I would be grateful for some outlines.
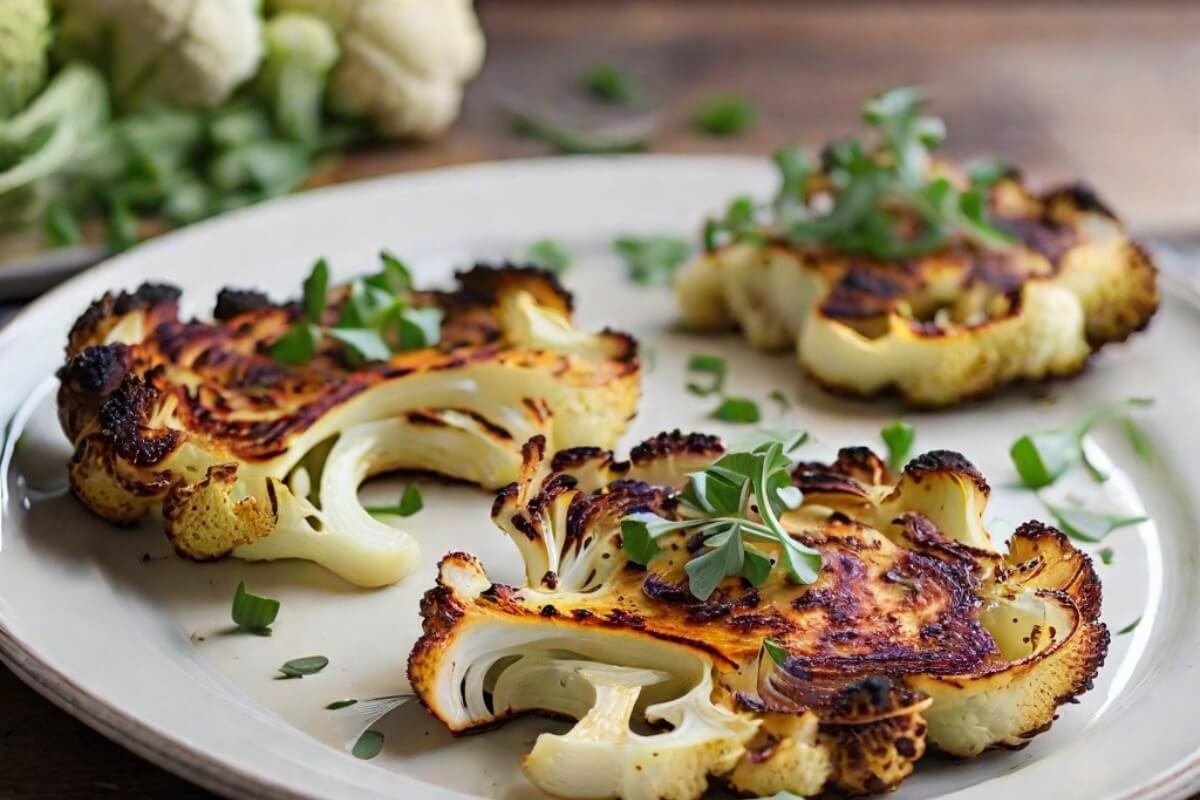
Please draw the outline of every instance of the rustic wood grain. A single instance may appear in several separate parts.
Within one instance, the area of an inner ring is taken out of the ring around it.
[[[545,154],[544,145],[512,136],[495,98],[514,93],[578,113],[592,112],[577,87],[588,66],[602,61],[618,64],[642,78],[662,119],[655,151],[763,153],[792,141],[816,142],[846,132],[866,95],[892,85],[921,82],[931,88],[952,135],[946,147],[954,155],[994,154],[1020,163],[1039,181],[1086,176],[1139,228],[1167,229],[1200,224],[1200,113],[1195,75],[1200,74],[1200,4],[962,3],[829,4],[734,2],[584,2],[491,0],[480,5],[490,42],[486,71],[470,88],[460,125],[436,143],[375,149],[354,155],[333,169],[332,179],[345,180],[454,163]],[[204,797],[208,794],[133,756],[56,709],[0,667],[0,798]],[[722,90],[755,98],[763,111],[759,124],[744,137],[719,141],[694,134],[686,121],[697,100]]]

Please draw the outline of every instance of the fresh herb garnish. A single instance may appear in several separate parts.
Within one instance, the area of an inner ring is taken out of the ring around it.
[[[690,474],[679,505],[682,519],[669,520],[648,512],[633,513],[622,520],[622,548],[633,562],[645,565],[659,552],[656,538],[670,532],[689,532],[702,535],[704,551],[691,558],[685,567],[692,595],[705,601],[724,577],[740,574],[756,586],[765,581],[775,562],[746,542],[769,542],[778,545],[789,576],[799,583],[814,583],[821,566],[821,553],[794,539],[783,527],[778,517],[787,511],[799,507],[804,497],[792,483],[788,470],[791,460],[788,454],[807,437],[804,433],[794,432],[761,444],[753,450],[729,453],[705,469]]]
[[[1114,552],[1112,548],[1107,546],[1102,548],[1098,551],[1098,555],[1105,566],[1112,565],[1114,560]]]
[[[888,467],[894,472],[900,471],[908,461],[915,437],[915,429],[910,425],[900,420],[896,420],[882,429],[880,435],[888,449]]]
[[[728,368],[726,360],[718,356],[703,354],[692,355],[688,361],[688,373],[698,373],[709,376],[709,382],[705,384],[689,381],[686,387],[688,391],[699,396],[706,396],[719,393],[723,391]]]
[[[1118,631],[1116,635],[1124,635],[1133,632],[1141,622],[1142,618],[1139,617]]]
[[[769,392],[768,397],[777,404],[780,414],[785,414],[791,407],[791,403],[785,392],[779,389],[774,389]]]
[[[373,759],[381,752],[384,741],[384,737],[383,733],[373,730],[368,730],[363,732],[352,748],[352,754],[357,758],[365,760]]]
[[[698,132],[711,136],[725,137],[740,134],[752,127],[759,115],[756,106],[746,99],[732,95],[724,95],[706,100],[693,112],[692,125]]]
[[[763,648],[774,663],[779,666],[785,666],[791,656],[786,649],[771,639],[764,639],[763,644]]]
[[[761,414],[758,404],[751,399],[739,397],[725,397],[721,402],[709,415],[712,419],[735,423],[755,423],[761,420]]]
[[[917,88],[894,89],[864,104],[863,120],[872,130],[873,140],[849,138],[831,142],[822,153],[820,172],[814,171],[801,150],[789,147],[772,157],[781,175],[780,189],[772,202],[761,207],[737,197],[723,217],[710,221],[705,229],[705,244],[710,250],[727,242],[779,239],[798,245],[823,245],[841,252],[859,254],[886,261],[917,257],[935,249],[957,237],[987,248],[1005,248],[1015,243],[1012,237],[989,222],[984,185],[960,188],[932,167],[931,153],[946,135],[941,120],[919,114],[925,97]]]
[[[270,625],[275,621],[280,607],[279,600],[253,595],[246,591],[244,581],[240,581],[236,590],[232,605],[232,618],[239,631],[265,636],[271,635]]]
[[[641,237],[625,236],[617,238],[613,244],[616,251],[626,262],[629,280],[639,285],[658,285],[669,286],[676,270],[689,256],[691,248],[687,241],[678,237],[658,235]]]
[[[604,64],[593,67],[587,74],[585,84],[588,91],[592,97],[602,102],[620,105],[628,105],[634,102],[641,94],[640,89],[634,79],[626,73],[609,64]]]
[[[303,366],[314,358],[322,341],[326,339],[337,342],[348,352],[353,362],[364,363],[386,361],[397,351],[418,349],[435,345],[439,341],[442,313],[437,306],[416,307],[410,306],[411,276],[406,266],[392,254],[385,251],[380,254],[382,268],[380,272],[353,281],[333,325],[325,325],[329,282],[329,267],[324,259],[318,260],[303,285],[302,314],[270,347],[271,357],[283,363]]]
[[[1058,527],[1071,538],[1082,541],[1095,543],[1100,541],[1117,529],[1146,522],[1148,518],[1143,515],[1130,515],[1099,512],[1079,507],[1061,506],[1043,500],[1043,504],[1057,520]]]
[[[365,509],[370,515],[394,515],[405,517],[414,515],[423,508],[423,499],[419,487],[414,484],[407,484],[400,499],[396,504],[388,506],[370,506]]]
[[[276,679],[296,679],[315,674],[323,670],[329,664],[329,660],[326,656],[317,655],[293,659],[286,662],[279,668],[280,675]]]
[[[570,266],[572,259],[570,251],[559,241],[547,238],[536,241],[526,249],[524,255],[526,259],[541,268],[560,276],[564,274]]]
[[[1062,428],[1022,436],[1011,446],[1010,455],[1023,483],[1029,488],[1039,489],[1052,483],[1075,463],[1082,462],[1099,483],[1108,477],[1099,467],[1088,460],[1083,444],[1085,436],[1095,426],[1114,420],[1120,421],[1135,450],[1148,453],[1149,447],[1144,435],[1129,416],[1134,409],[1151,405],[1154,401],[1144,398],[1129,398],[1094,409],[1072,424]]]
[[[359,702],[357,699],[344,699],[342,700],[338,700],[330,703],[324,707],[327,710],[337,710],[355,705]]]

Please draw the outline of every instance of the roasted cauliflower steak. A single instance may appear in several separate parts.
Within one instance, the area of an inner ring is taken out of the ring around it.
[[[309,558],[362,587],[392,584],[416,568],[419,549],[414,537],[371,515],[358,501],[359,484],[376,473],[399,469],[429,471],[496,489],[520,475],[522,443],[536,435],[558,446],[612,446],[634,414],[640,390],[636,341],[618,332],[584,333],[571,325],[571,298],[547,272],[505,265],[460,272],[455,291],[414,293],[413,303],[442,309],[440,344],[396,353],[388,360],[357,365],[333,340],[323,340],[311,362],[296,367],[273,360],[269,348],[302,313],[299,303],[274,304],[259,292],[225,289],[219,295],[212,322],[178,319],[179,289],[146,283],[132,293],[106,294],[85,311],[70,332],[58,399],[59,422],[75,449],[68,467],[74,495],[98,515],[116,523],[132,523],[160,505],[167,535],[179,555],[203,561],[229,555],[249,559]],[[348,295],[346,287],[333,287],[325,314],[334,320]]]
[[[1156,269],[1148,255],[1131,240],[1114,214],[1087,188],[1078,184],[1035,195],[1012,173],[988,189],[991,224],[1013,237],[1014,246],[992,250],[960,239],[924,255],[890,262],[841,252],[824,245],[795,245],[782,240],[733,243],[703,254],[679,272],[674,287],[685,324],[692,330],[708,332],[738,329],[753,347],[770,351],[794,348],[801,366],[816,383],[838,393],[869,397],[890,389],[915,406],[940,407],[992,392],[1012,382],[1071,375],[1081,370],[1091,354],[1146,327],[1158,306]]]
[[[599,449],[567,450],[549,458],[542,438],[527,444],[521,479],[498,494],[492,518],[520,549],[528,573],[523,586],[494,583],[476,557],[456,551],[443,558],[437,583],[422,602],[423,634],[409,656],[409,681],[426,709],[456,734],[479,731],[530,711],[578,720],[565,734],[542,733],[521,765],[539,789],[559,797],[694,800],[716,779],[744,796],[814,795],[828,789],[867,795],[896,787],[930,746],[962,758],[993,748],[1017,748],[1050,725],[1059,706],[1087,690],[1106,656],[1108,632],[1099,620],[1100,586],[1090,560],[1056,530],[1032,521],[1016,531],[1004,552],[994,546],[982,522],[990,488],[976,469],[956,452],[936,451],[920,456],[896,476],[867,448],[844,449],[833,464],[801,463],[791,475],[805,499],[781,520],[791,536],[820,551],[823,563],[815,584],[799,585],[777,568],[756,588],[740,577],[726,578],[704,602],[690,593],[684,564],[698,543],[687,531],[660,535],[658,554],[644,567],[632,562],[622,550],[620,520],[633,512],[675,515],[686,473],[712,464],[724,450],[718,439],[675,433],[647,441],[624,462]]]

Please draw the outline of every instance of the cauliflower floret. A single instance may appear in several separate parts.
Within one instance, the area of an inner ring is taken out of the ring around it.
[[[443,131],[457,117],[464,83],[479,71],[484,53],[484,39],[470,0],[440,0],[434,4],[423,0],[358,0],[349,3],[336,0],[272,0],[271,8],[307,12],[323,18],[338,31],[343,55],[333,74],[329,103],[333,111],[367,117],[382,136],[429,138]]]

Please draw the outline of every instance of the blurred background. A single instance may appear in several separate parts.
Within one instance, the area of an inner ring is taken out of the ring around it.
[[[949,130],[943,153],[956,158],[993,157],[1019,165],[1035,187],[1073,178],[1090,182],[1140,237],[1182,265],[1200,242],[1200,4],[1140,2],[774,2],[563,0],[359,0],[357,18],[333,0],[272,0],[264,13],[250,0],[62,0],[55,9],[43,0],[0,0],[0,321],[72,271],[175,227],[288,193],[327,184],[490,159],[627,151],[766,154],[785,144],[818,144],[856,129],[863,98],[897,85],[921,84]],[[201,796],[205,794],[128,754],[41,699],[0,666],[0,797]]]

